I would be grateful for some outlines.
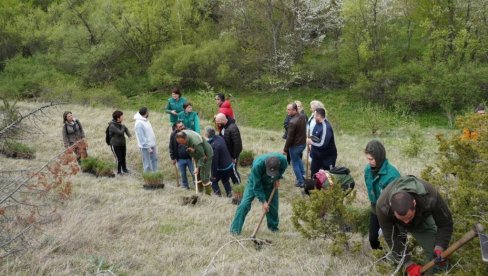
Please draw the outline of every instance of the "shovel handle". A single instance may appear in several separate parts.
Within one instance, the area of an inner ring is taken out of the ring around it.
[[[258,224],[252,234],[250,238],[255,238],[258,231],[267,212],[263,212],[261,216]],[[275,185],[274,187],[267,202],[269,207],[269,205],[273,198],[276,190],[277,189]]]
[[[483,232],[484,228],[481,224],[477,223],[473,228],[473,229],[468,232],[460,239],[450,246],[444,251],[442,252],[441,256],[442,258],[446,258],[450,256],[451,254],[478,235],[478,233]],[[431,260],[431,261],[424,265],[421,270],[421,273],[423,273],[435,266],[435,260]]]

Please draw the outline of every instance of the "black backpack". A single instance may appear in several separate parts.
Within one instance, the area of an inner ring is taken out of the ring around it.
[[[111,138],[109,130],[110,124],[110,122],[106,129],[105,134],[106,134],[105,137],[106,144],[110,146],[111,144]]]

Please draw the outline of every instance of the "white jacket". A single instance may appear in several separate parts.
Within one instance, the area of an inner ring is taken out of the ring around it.
[[[138,144],[139,148],[148,148],[155,147],[156,145],[156,141],[154,132],[151,123],[144,117],[138,112],[134,115],[135,125],[135,131]]]

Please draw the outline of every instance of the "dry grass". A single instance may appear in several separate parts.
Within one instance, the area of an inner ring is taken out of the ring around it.
[[[287,171],[280,192],[280,232],[276,234],[269,232],[264,224],[257,237],[273,240],[273,245],[256,252],[250,241],[239,241],[228,232],[236,207],[226,198],[202,196],[196,206],[180,206],[180,198],[193,192],[175,187],[174,168],[171,164],[167,149],[170,129],[166,115],[150,111],[150,120],[156,133],[159,153],[159,166],[164,173],[166,186],[163,190],[147,191],[142,189],[143,181],[140,172],[142,167],[135,137],[128,141],[128,166],[133,173],[129,176],[110,178],[96,178],[85,173],[75,177],[73,196],[60,211],[63,218],[61,223],[46,230],[45,235],[39,238],[40,245],[21,256],[12,256],[1,260],[0,275],[84,275],[88,274],[147,275],[195,275],[207,273],[211,275],[302,275],[342,275],[375,274],[367,238],[363,238],[363,250],[346,258],[338,258],[329,255],[329,242],[324,240],[306,240],[295,231],[290,221],[292,199],[301,195],[295,187],[291,166]],[[51,109],[52,116],[43,120],[40,125],[44,133],[26,141],[37,149],[37,160],[13,160],[0,157],[1,170],[10,170],[36,167],[62,148],[61,131],[62,110]],[[71,110],[84,126],[89,145],[89,155],[108,161],[113,161],[113,157],[104,140],[105,129],[113,110],[64,105],[63,109]],[[346,165],[352,170],[358,190],[357,204],[367,205],[362,173],[365,162],[362,150],[371,137],[363,137],[338,134],[336,140],[339,152],[338,165]],[[411,159],[402,156],[401,150],[404,140],[401,135],[382,138],[387,148],[389,160],[398,167],[402,174],[417,174],[434,156],[436,130],[429,130],[424,133],[429,144],[419,158]],[[257,154],[273,151],[280,151],[284,143],[279,132],[241,127],[245,149],[253,150]],[[261,210],[256,201],[248,216],[241,239],[248,237],[257,223]],[[125,111],[126,124],[133,134],[133,111]],[[250,169],[241,169],[242,174],[245,178]],[[25,103],[25,108],[33,106]]]

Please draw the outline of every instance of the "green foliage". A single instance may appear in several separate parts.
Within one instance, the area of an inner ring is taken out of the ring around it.
[[[327,238],[331,239],[333,243],[332,250],[333,254],[341,254],[344,249],[355,245],[350,243],[347,231],[360,232],[365,233],[367,229],[369,210],[352,207],[351,203],[355,196],[355,192],[349,193],[342,190],[341,183],[337,183],[327,190],[315,190],[311,191],[310,197],[299,197],[294,200],[292,206],[293,214],[291,219],[294,226],[305,238]]]
[[[439,158],[436,164],[427,167],[422,173],[422,177],[428,181],[438,186],[443,195],[447,199],[454,221],[454,231],[453,240],[457,240],[472,228],[475,223],[481,222],[486,228],[488,220],[487,212],[488,208],[488,146],[488,116],[475,114],[458,118],[457,127],[462,133],[456,134],[446,137],[441,135],[437,136],[439,144]],[[481,262],[479,241],[472,241],[459,250],[451,260],[453,262],[459,262],[465,273],[473,275],[483,275],[488,273],[488,267]]]
[[[240,184],[238,185],[233,185],[232,188],[233,193],[240,193],[242,195],[244,192],[246,185],[244,184]]]
[[[0,125],[0,130],[4,130],[3,129],[19,119],[21,116],[15,102],[13,103],[4,98],[2,100],[3,105],[1,106],[0,107],[0,120],[1,118]]]
[[[251,166],[254,160],[255,156],[254,152],[250,150],[243,150],[239,156],[239,165],[244,167]]]
[[[406,144],[404,144],[403,152],[409,157],[417,157],[423,150],[425,146],[425,138],[422,133],[421,129],[418,123],[414,122],[413,123],[406,127],[406,135],[408,140]]]
[[[155,172],[144,172],[143,175],[142,174],[145,183],[150,185],[163,184],[164,179],[164,175],[163,172],[159,171]]]
[[[31,159],[35,158],[35,149],[25,144],[19,142],[8,140],[3,143],[2,149],[0,151],[2,153],[8,157],[13,158]]]
[[[100,177],[104,176],[105,177],[114,177],[113,166],[113,164],[104,161],[93,157],[88,157],[86,158],[81,160],[81,164],[80,164],[82,172],[94,174],[95,176]]]

